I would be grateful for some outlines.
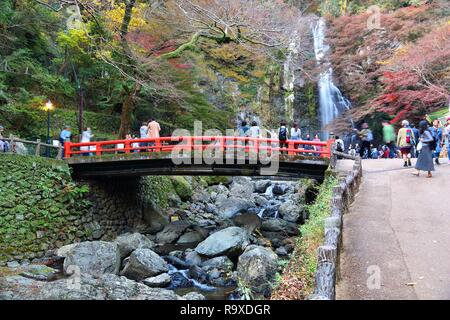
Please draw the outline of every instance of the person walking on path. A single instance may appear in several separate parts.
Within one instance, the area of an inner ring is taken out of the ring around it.
[[[361,149],[360,147],[359,153],[361,158],[363,158],[367,150],[367,156],[370,157],[370,147],[371,143],[373,140],[373,134],[369,127],[368,123],[363,123],[362,126],[362,130],[353,129],[357,132],[357,133],[362,142]]]
[[[404,167],[412,166],[411,161],[411,151],[412,147],[415,143],[414,136],[414,134],[412,130],[409,126],[409,122],[407,120],[403,120],[402,123],[402,128],[399,130],[397,138],[397,145],[399,146],[404,162]]]
[[[439,159],[441,150],[443,145],[443,132],[440,121],[436,119],[432,122],[432,126],[429,129],[433,137],[436,142],[436,146],[434,150],[432,150],[433,152],[433,158],[436,164],[440,165]]]
[[[86,127],[88,128],[85,128],[83,132],[82,131],[81,143],[86,143],[91,142],[91,140],[94,135],[93,135],[90,127]],[[90,146],[83,146],[79,148],[81,149],[79,150],[87,151],[92,150],[92,147]],[[93,154],[88,152],[87,153],[83,153],[83,156],[88,156]]]
[[[382,123],[383,129],[382,128],[383,136],[383,140],[385,144],[389,149],[389,158],[392,158],[391,159],[395,157],[395,146],[394,144],[396,140],[395,130],[393,126],[386,120],[385,119]]]
[[[444,132],[445,133],[444,137],[446,141],[447,154],[448,158],[448,163],[450,166],[450,115],[448,118],[447,116],[447,121],[446,126]]]
[[[431,146],[430,146],[434,139],[429,129],[428,124],[426,120],[422,120],[419,125],[419,130],[420,136],[419,141],[418,148],[420,152],[418,159],[415,166],[416,172],[412,173],[413,175],[418,176],[420,175],[420,171],[427,171],[428,173],[427,177],[429,178],[433,177],[431,172],[435,170],[434,167]]]
[[[278,130],[279,148],[282,149],[286,148],[288,147],[287,143],[288,137],[288,130],[286,126],[286,121],[282,121],[281,120],[280,127]],[[287,153],[284,151],[282,151],[282,153]]]

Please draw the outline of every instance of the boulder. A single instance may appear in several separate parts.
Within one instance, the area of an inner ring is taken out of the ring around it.
[[[247,210],[255,204],[251,201],[246,199],[231,197],[221,203],[218,209],[219,209],[219,214],[222,219],[228,219],[232,218],[239,213],[245,212]]]
[[[247,199],[251,197],[254,191],[254,185],[251,179],[247,177],[235,177],[231,185],[230,186],[230,190],[231,196],[243,198]]]
[[[106,273],[118,274],[120,268],[121,258],[117,243],[101,241],[89,241],[87,242],[82,242],[73,247],[65,253],[64,268],[64,272],[72,274],[74,266],[78,267],[81,273],[86,273],[94,275],[100,275]]]
[[[255,183],[255,192],[261,193],[265,193],[267,189],[271,184],[272,182],[269,180],[257,180]]]
[[[197,246],[195,250],[201,255],[209,257],[214,257],[224,255],[231,257],[238,255],[243,251],[248,244],[249,238],[249,234],[245,229],[238,227],[229,227],[214,233],[207,238]]]
[[[299,228],[297,224],[283,220],[284,219],[268,219],[263,221],[261,226],[261,230],[265,231],[274,232],[280,232],[284,233],[288,235],[298,235],[299,233]]]
[[[261,226],[261,220],[257,214],[253,213],[244,213],[237,216],[233,219],[234,224],[247,230],[250,234],[254,232],[253,231]]]
[[[225,194],[217,194],[215,198],[215,205],[220,207],[228,198],[229,197]]]
[[[219,256],[221,257],[217,257],[207,260],[202,263],[202,267],[206,270],[209,270],[214,268],[221,269],[227,271],[232,271],[234,265],[233,263],[228,257],[224,256]]]
[[[162,288],[168,286],[171,282],[171,278],[168,273],[164,273],[157,276],[147,278],[142,281],[144,284],[150,287],[157,288]]]
[[[185,233],[178,239],[177,243],[180,244],[198,243],[205,239],[204,238],[202,234],[200,232],[196,231],[190,231]]]
[[[60,248],[56,251],[56,255],[62,257],[66,257],[66,255],[79,243],[76,243],[72,244],[66,245]]]
[[[211,201],[211,197],[209,193],[204,190],[202,190],[195,192],[192,196],[192,202],[199,203],[207,203]]]
[[[199,281],[197,282],[203,283],[207,281],[208,276],[205,270],[198,266],[194,265],[190,267],[189,268],[189,277],[193,279]]]
[[[275,252],[278,256],[283,257],[287,256],[288,254],[288,253],[285,247],[280,247],[276,249]]]
[[[131,255],[129,260],[121,274],[126,277],[133,280],[140,281],[146,278],[158,275],[169,271],[168,264],[158,255],[150,249],[136,249]]]
[[[290,200],[289,200],[285,202],[279,207],[279,213],[282,218],[287,221],[296,223],[302,216],[302,214],[303,208],[295,203],[294,201]]]
[[[195,250],[187,249],[184,254],[184,259],[186,262],[188,264],[192,266],[193,265],[201,265],[202,261],[202,259],[201,257]]]
[[[165,226],[163,230],[157,233],[156,237],[156,241],[158,244],[163,243],[161,244],[166,244],[175,242],[185,231],[190,225],[189,223],[182,221],[176,221],[170,223]]]
[[[251,287],[253,292],[260,294],[266,293],[271,288],[271,283],[274,279],[277,271],[278,266],[277,262],[278,256],[271,250],[267,248],[253,245],[247,247],[243,254],[239,258],[237,266],[238,277],[247,286]]]
[[[233,177],[225,176],[205,176],[204,179],[209,186],[214,185],[218,185],[222,184],[224,185],[228,185],[233,181],[232,178]]]
[[[190,183],[183,177],[179,176],[175,176],[171,177],[172,184],[176,193],[182,201],[186,201],[190,199],[192,196],[192,187]]]
[[[147,249],[152,249],[156,246],[152,241],[145,236],[139,233],[126,233],[118,236],[114,242],[117,243],[120,254],[122,259],[130,255],[132,251],[142,248]]]
[[[13,276],[5,278],[0,278],[0,299],[15,300],[109,300],[178,300],[182,298],[172,291],[159,288],[151,288],[141,283],[136,282],[123,277],[111,274],[104,274],[98,277],[92,275],[81,273],[79,281],[70,282],[67,278],[49,282],[38,281],[19,276]]]

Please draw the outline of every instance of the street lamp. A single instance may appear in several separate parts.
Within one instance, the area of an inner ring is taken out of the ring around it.
[[[50,111],[54,108],[53,104],[49,99],[45,105],[44,110],[48,111],[47,112],[47,144],[50,144]],[[50,157],[50,149],[47,145],[47,157]]]

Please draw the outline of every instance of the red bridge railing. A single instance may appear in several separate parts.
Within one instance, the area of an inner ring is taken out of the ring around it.
[[[64,157],[69,158],[76,156],[86,156],[92,154],[96,156],[101,156],[106,154],[148,152],[171,152],[175,150],[193,150],[218,149],[224,152],[231,151],[258,152],[264,152],[267,154],[278,152],[290,155],[315,155],[326,158],[331,158],[331,147],[335,140],[321,141],[295,140],[287,140],[281,148],[279,139],[226,136],[179,136],[177,137],[164,137],[154,138],[101,141],[82,143],[65,142],[64,147]],[[312,149],[306,149],[307,146]]]

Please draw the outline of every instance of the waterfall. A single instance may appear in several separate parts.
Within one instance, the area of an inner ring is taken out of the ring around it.
[[[325,70],[321,72],[318,85],[319,87],[319,91],[320,117],[322,128],[326,127],[330,123],[342,113],[351,107],[350,101],[344,97],[340,91],[333,82],[333,70],[328,59],[329,47],[325,41],[326,24],[324,19],[320,18],[317,23],[312,26],[312,30],[314,39],[314,48],[317,64]],[[323,138],[328,138],[328,132],[325,132]]]
[[[293,121],[294,119],[294,107],[295,95],[294,90],[295,74],[295,70],[294,59],[298,53],[297,46],[297,35],[295,32],[292,38],[293,39],[289,46],[288,50],[287,57],[284,63],[284,75],[283,73],[284,79],[283,88],[285,91],[285,114],[287,119]]]

